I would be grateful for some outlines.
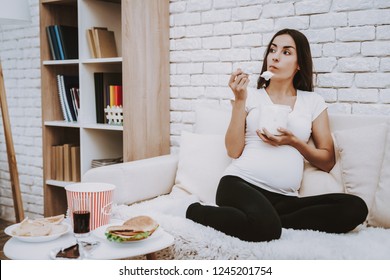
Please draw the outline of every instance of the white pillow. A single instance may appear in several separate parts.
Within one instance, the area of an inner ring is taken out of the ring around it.
[[[388,131],[383,161],[380,175],[378,187],[376,191],[375,196],[369,217],[368,218],[368,224],[372,226],[382,227],[386,228],[390,228],[390,129],[388,126]]]
[[[210,204],[215,204],[215,196],[219,181],[224,171],[231,161],[231,160],[227,155],[224,142],[224,135],[197,134],[183,131],[181,137],[178,167],[175,182],[175,186],[183,189],[192,194],[198,196],[201,201]]]
[[[324,194],[329,193],[345,193],[344,187],[342,181],[340,157],[339,153],[337,148],[335,147],[335,151],[336,161],[335,165],[329,173],[328,173],[317,168],[310,164],[309,162],[305,161],[304,165],[304,169],[303,176],[300,189],[299,190],[299,196],[303,197],[307,196],[311,196]],[[315,146],[311,138],[309,145]],[[332,134],[334,145],[336,145],[335,139],[333,134]]]
[[[362,198],[366,203],[370,211],[377,187],[383,158],[387,129],[386,123],[345,130],[335,131],[334,134],[336,140],[340,155],[343,182],[346,193],[354,194]]]
[[[301,197],[319,195],[329,193],[344,193],[344,188],[339,174],[340,172],[340,161],[338,160],[332,170],[328,173],[317,168],[313,166],[309,163],[305,161],[304,171],[301,186],[299,190],[299,196]]]
[[[202,134],[221,134],[225,135],[230,122],[231,114],[231,106],[230,108],[226,106],[220,105],[216,105],[200,103],[197,104],[195,109],[196,113],[196,119],[195,132]]]

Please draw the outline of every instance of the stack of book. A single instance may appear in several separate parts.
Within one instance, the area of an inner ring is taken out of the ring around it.
[[[62,145],[56,145],[51,147],[51,166],[50,164],[51,172],[51,179],[56,180],[63,181],[67,181],[80,182],[80,147],[75,145],[69,144],[64,144]]]
[[[118,56],[114,32],[109,30],[105,27],[94,27],[87,30],[87,34],[90,51],[93,58],[109,58]]]
[[[68,122],[73,122],[78,120],[80,105],[79,81],[79,76],[61,75],[57,75],[57,81],[59,98],[64,120]]]
[[[46,31],[49,45],[52,57],[52,59],[57,60],[78,59],[78,28],[73,26],[57,25],[51,25],[46,27]]]
[[[96,159],[92,160],[91,167],[94,168],[104,166],[120,163],[124,162],[123,161],[123,157],[118,157],[120,158],[114,158],[100,159]]]
[[[107,72],[105,73],[99,72],[94,73],[95,93],[96,118],[97,123],[108,123],[104,110],[107,106],[112,107],[114,106],[121,107],[123,106],[122,80],[122,73]]]

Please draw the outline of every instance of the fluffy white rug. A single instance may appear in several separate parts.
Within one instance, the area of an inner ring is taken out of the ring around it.
[[[273,260],[280,259],[326,259],[330,260],[343,259],[362,259],[367,260],[390,259],[390,229],[372,228],[362,228],[358,231],[345,234],[328,234],[316,231],[283,229],[281,239],[268,242],[262,242],[258,243],[242,241],[238,239],[224,234],[211,228],[192,222],[184,217],[187,206],[198,199],[179,190],[174,190],[170,195],[162,196],[155,199],[130,206],[121,205],[113,207],[113,218],[124,220],[136,215],[146,214],[151,216],[158,221],[162,228],[174,236],[175,242],[173,249],[174,259],[219,259],[223,260],[234,259],[269,259]]]

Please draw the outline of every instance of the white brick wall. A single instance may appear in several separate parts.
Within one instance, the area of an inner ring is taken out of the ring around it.
[[[330,111],[351,114],[390,114],[390,0],[385,0],[242,0],[170,0],[171,76],[171,138],[172,152],[177,152],[180,142],[180,134],[182,130],[193,131],[195,102],[226,103],[233,96],[226,85],[231,72],[239,66],[251,74],[251,86],[255,86],[266,45],[277,30],[287,27],[299,29],[308,37],[311,44],[315,68],[318,73],[316,77],[316,91],[322,95],[329,104]],[[32,216],[43,214],[42,186],[41,115],[39,53],[38,0],[30,0],[32,19],[32,25],[25,27],[2,27],[0,54],[3,64],[9,107],[24,203],[27,215]],[[14,216],[3,130],[1,127],[0,134],[0,217],[12,220]]]
[[[0,26],[0,56],[2,64],[6,90],[9,114],[18,168],[20,185],[22,193],[22,197],[26,215],[33,217],[43,214],[42,163],[42,143],[40,81],[40,60],[38,0],[30,0],[32,23],[25,26]],[[0,138],[0,217],[9,220],[14,220],[14,213],[9,172],[2,120],[1,119]]]

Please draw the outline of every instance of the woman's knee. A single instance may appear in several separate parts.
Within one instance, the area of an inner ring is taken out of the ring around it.
[[[349,207],[355,218],[357,225],[361,224],[362,223],[366,220],[368,213],[368,209],[367,205],[363,199],[358,196],[352,195],[350,199]]]
[[[253,226],[253,230],[247,233],[246,240],[246,241],[259,242],[265,242],[275,240],[280,238],[281,237],[282,229],[281,223],[279,219],[273,219],[266,222],[263,221],[259,223],[257,223]]]
[[[244,213],[240,230],[234,229],[233,232],[239,232],[236,236],[243,240],[255,242],[268,241],[280,238],[281,234],[281,221],[276,211],[266,198],[262,194],[252,187],[246,182],[238,177],[229,175],[221,178],[217,191],[216,198],[216,204],[220,206],[226,206],[233,207]]]
[[[242,183],[241,179],[235,176],[227,175],[228,176],[223,176],[220,180],[217,188],[216,197],[216,203],[217,205],[221,205],[225,204],[225,201],[229,201],[237,197],[238,193],[244,191],[239,187]]]
[[[348,195],[347,200],[346,200],[342,211],[339,216],[342,222],[339,229],[334,232],[340,233],[344,233],[348,232],[352,230],[361,224],[366,220],[368,213],[368,208],[364,200],[356,195]]]

